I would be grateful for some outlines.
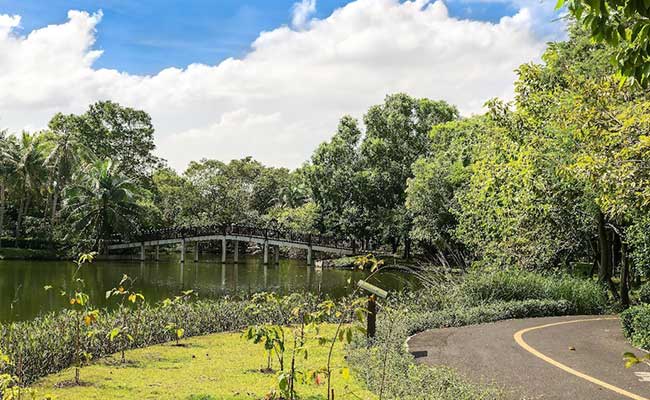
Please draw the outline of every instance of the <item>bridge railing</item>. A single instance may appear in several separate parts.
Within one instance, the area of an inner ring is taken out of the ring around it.
[[[150,241],[170,239],[178,239],[203,236],[226,235],[234,235],[252,237],[328,247],[348,249],[352,249],[356,248],[354,240],[348,238],[344,239],[329,236],[312,234],[287,230],[267,228],[249,225],[238,225],[212,224],[210,225],[184,226],[157,229],[153,230],[146,230],[127,238],[122,238],[121,242],[144,241]],[[114,242],[121,241],[117,238]]]

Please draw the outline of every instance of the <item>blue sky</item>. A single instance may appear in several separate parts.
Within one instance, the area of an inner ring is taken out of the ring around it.
[[[290,23],[292,5],[295,0],[189,0],[181,1],[159,0],[136,1],[132,0],[0,0],[0,14],[16,14],[22,17],[19,33],[25,35],[32,30],[51,24],[60,24],[66,22],[68,10],[73,9],[91,12],[102,10],[103,17],[97,31],[95,48],[105,51],[95,64],[96,68],[110,68],[135,74],[154,74],[167,67],[184,67],[193,63],[213,65],[228,57],[240,57],[250,50],[250,45],[261,31],[267,31]],[[469,2],[456,0],[447,3],[451,16],[486,21],[497,22],[502,16],[515,14],[517,10],[509,2]],[[332,11],[349,2],[344,0],[318,0],[315,18],[326,18]]]
[[[54,113],[83,113],[94,101],[109,100],[150,113],[156,130],[157,153],[180,171],[191,161],[204,157],[225,160],[251,156],[266,164],[293,168],[301,165],[321,142],[330,138],[343,114],[361,118],[370,105],[381,103],[387,94],[403,92],[419,98],[441,99],[453,104],[466,116],[483,112],[486,99],[512,99],[516,70],[522,63],[538,62],[549,40],[563,39],[564,23],[557,20],[553,0],[445,0],[447,4],[430,0],[301,0],[294,13],[294,0],[188,0],[184,1],[84,0],[0,0],[0,128],[13,132],[43,130]],[[340,7],[345,9],[335,18],[327,18]]]

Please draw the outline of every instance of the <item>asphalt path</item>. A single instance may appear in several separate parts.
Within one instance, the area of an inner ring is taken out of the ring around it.
[[[621,332],[620,322],[616,316],[571,316],[501,321],[494,323],[455,328],[437,329],[423,332],[412,337],[408,342],[409,350],[416,355],[417,362],[430,365],[446,365],[454,368],[473,382],[496,385],[502,389],[506,399],[547,400],[565,399],[612,400],[626,399],[650,400],[650,365],[640,364],[628,369],[624,365],[622,354],[629,351],[639,355],[644,353],[628,344]]]

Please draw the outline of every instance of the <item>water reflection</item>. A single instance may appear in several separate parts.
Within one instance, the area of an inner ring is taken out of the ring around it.
[[[264,290],[285,293],[296,291],[308,291],[338,297],[350,293],[347,282],[350,277],[353,282],[366,276],[363,271],[319,270],[305,266],[303,261],[282,259],[279,264],[266,266],[256,257],[240,258],[239,263],[223,263],[207,255],[199,262],[179,263],[178,259],[144,262],[129,262],[103,261],[84,266],[81,275],[86,284],[86,290],[93,302],[100,307],[109,307],[113,305],[105,299],[105,292],[118,284],[124,273],[135,279],[135,287],[143,293],[149,302],[155,302],[179,294],[181,290],[195,289],[201,297],[217,297],[241,293],[248,294]],[[55,288],[69,287],[75,264],[68,262],[0,261],[0,321],[29,319],[41,313],[59,309],[65,306],[64,299],[58,295],[58,290],[44,291],[44,285],[51,285]],[[401,289],[412,285],[413,277],[384,272],[379,284],[390,290]]]

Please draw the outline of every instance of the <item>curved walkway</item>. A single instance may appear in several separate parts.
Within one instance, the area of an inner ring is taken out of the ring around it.
[[[507,399],[547,400],[572,399],[606,400],[617,399],[650,400],[650,366],[643,364],[626,369],[621,355],[627,351],[642,353],[628,344],[621,332],[620,323],[615,316],[571,316],[502,321],[494,323],[456,328],[449,328],[426,331],[409,339],[409,350],[416,354],[418,362],[431,365],[445,365],[455,368],[471,380],[483,383],[494,383],[503,389]]]

